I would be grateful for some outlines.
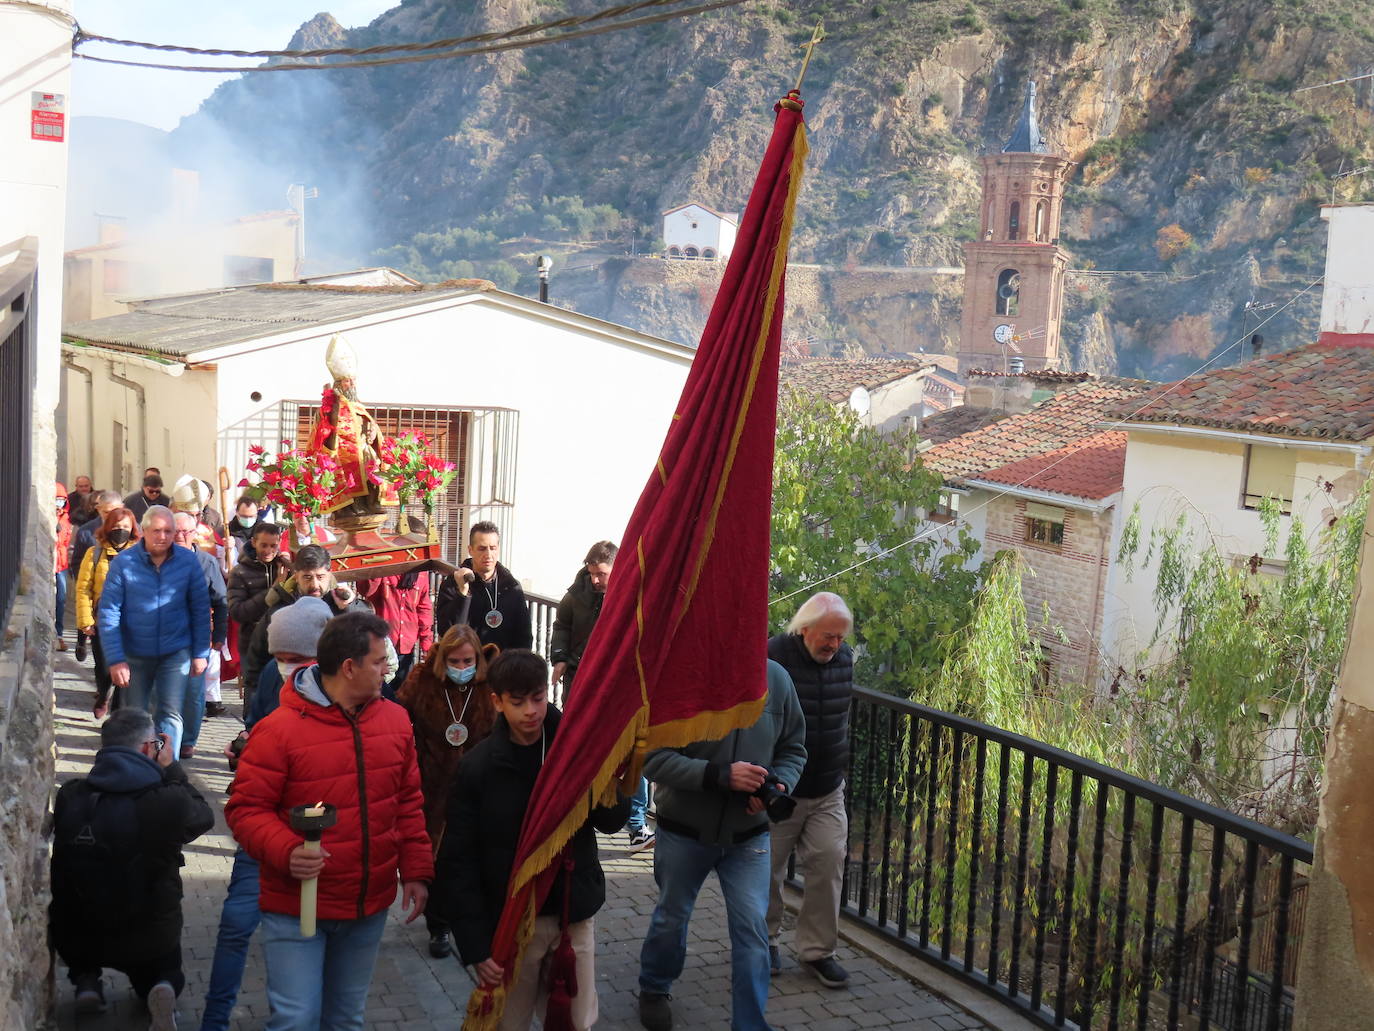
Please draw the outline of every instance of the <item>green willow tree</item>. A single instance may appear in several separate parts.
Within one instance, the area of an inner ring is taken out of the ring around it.
[[[774,479],[772,533],[772,602],[769,621],[779,629],[814,590],[829,590],[843,596],[855,614],[860,683],[899,694],[916,694],[938,673],[943,640],[967,623],[980,575],[967,565],[977,546],[961,528],[951,536],[922,534],[922,511],[936,507],[941,489],[940,477],[924,469],[916,455],[916,435],[907,429],[886,435],[862,424],[851,410],[786,389],[780,394]]]

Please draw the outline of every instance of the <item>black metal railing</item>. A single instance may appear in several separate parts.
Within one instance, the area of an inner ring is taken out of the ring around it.
[[[550,656],[552,641],[552,630],[558,602],[554,599],[526,592],[526,597],[531,619],[534,640],[532,648],[538,654],[546,658]],[[554,686],[549,700],[560,707],[563,701],[563,686],[561,682]]]
[[[844,877],[844,909],[872,930],[979,987],[1042,1026],[1089,1029],[1198,1027],[1248,1031],[1281,1031],[1291,1026],[1296,955],[1312,849],[1306,842],[1043,743],[885,694],[858,688],[851,713],[850,844]]]
[[[37,260],[37,239],[31,237],[0,250],[0,254],[16,254],[15,258],[0,269],[0,486],[9,508],[9,532],[0,536],[0,628],[6,627],[20,584],[25,546],[28,540],[32,491],[32,399],[36,383],[35,289]],[[47,567],[48,588],[51,589],[51,566]],[[36,577],[42,571],[30,571]]]

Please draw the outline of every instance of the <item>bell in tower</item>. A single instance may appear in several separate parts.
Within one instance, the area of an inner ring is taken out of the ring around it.
[[[1063,281],[1068,256],[1058,243],[1064,184],[1072,163],[1052,151],[1038,128],[1036,83],[1030,81],[1015,129],[1000,152],[983,155],[981,221],[978,240],[965,244],[965,278],[959,356],[961,373],[974,369],[1007,372],[1014,357],[1025,371],[1059,368]]]

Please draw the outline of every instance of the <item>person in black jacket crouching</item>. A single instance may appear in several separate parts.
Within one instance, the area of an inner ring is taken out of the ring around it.
[[[767,652],[791,675],[805,719],[807,763],[792,796],[798,802],[792,817],[772,826],[772,876],[767,919],[772,973],[781,972],[780,931],[783,906],[781,890],[789,856],[795,847],[804,890],[793,946],[801,964],[829,988],[845,987],[850,976],[833,956],[837,947],[842,870],[849,835],[843,785],[849,759],[849,716],[853,682],[853,652],[845,640],[854,625],[850,610],[838,595],[823,591],[806,600],[783,632],[769,640]]]
[[[490,734],[462,759],[450,797],[444,835],[437,860],[435,890],[463,963],[475,967],[480,985],[498,985],[504,972],[491,955],[492,940],[500,917],[514,863],[520,830],[534,785],[562,716],[547,700],[549,669],[545,660],[527,649],[504,651],[487,667],[487,680],[498,715]],[[541,971],[561,940],[565,892],[567,896],[567,924],[576,958],[577,993],[572,1000],[572,1022],[577,1029],[591,1028],[598,1016],[594,962],[594,916],[605,902],[605,879],[598,857],[594,829],[609,834],[621,830],[629,815],[629,799],[623,799],[614,807],[596,807],[573,837],[567,853],[573,864],[570,873],[556,876],[509,988],[500,1027],[509,1031],[529,1028],[537,1006],[542,1010],[548,992]]]
[[[177,762],[169,734],[155,734],[152,718],[144,709],[128,707],[115,712],[101,727],[101,748],[87,777],[69,781],[59,789],[54,808],[54,842],[51,870],[50,928],[52,944],[69,968],[79,1013],[106,1009],[101,974],[104,966],[125,972],[151,1013],[151,1031],[174,1030],[176,1000],[185,984],[181,956],[182,846],[214,827],[213,812]]]

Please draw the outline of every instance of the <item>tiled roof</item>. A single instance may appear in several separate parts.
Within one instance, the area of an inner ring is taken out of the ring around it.
[[[1123,483],[1127,433],[1120,431],[1105,431],[1060,449],[1011,463],[979,475],[977,479],[1053,493],[1088,500],[1100,500],[1120,491]]]
[[[875,358],[856,359],[805,358],[784,360],[780,369],[781,382],[801,392],[820,396],[836,404],[847,401],[855,388],[861,386],[870,390],[918,372],[927,366],[918,361],[904,361]]]
[[[922,453],[923,464],[953,482],[969,478],[986,479],[1004,467],[1024,464],[1026,460],[1083,446],[1103,434],[1097,429],[1109,408],[1142,394],[1155,384],[1145,381],[1117,379],[1094,379],[1069,387],[1026,412],[1011,416],[941,443]],[[1072,494],[1067,488],[1096,491],[1100,486],[1096,462],[1101,454],[1095,451],[1075,463],[1084,464],[1079,477],[1054,488],[1037,488]],[[1028,474],[1047,475],[1044,466],[1028,467]],[[1000,482],[1020,483],[1024,476]],[[1086,471],[1086,464],[1094,464],[1091,476]],[[1120,471],[1118,467],[1115,484],[1120,487]]]
[[[1374,347],[1355,338],[1332,337],[1317,343],[1204,374],[1157,389],[1147,399],[1115,406],[1104,413],[1110,418],[1128,418],[1131,423],[1178,423],[1276,435],[1361,441],[1374,437]]]
[[[1084,372],[1053,370],[1049,369],[1016,373],[1008,373],[994,370],[980,369],[972,369],[963,374],[968,378],[991,378],[1022,379],[1034,382],[1075,383],[1085,382],[1095,378],[1092,373]]]
[[[1006,418],[1006,413],[998,409],[964,405],[946,410],[923,420],[918,432],[922,443],[939,444]],[[933,399],[927,397],[927,404]]]

